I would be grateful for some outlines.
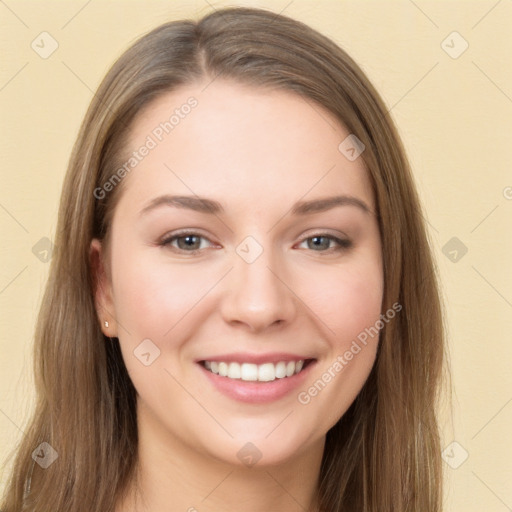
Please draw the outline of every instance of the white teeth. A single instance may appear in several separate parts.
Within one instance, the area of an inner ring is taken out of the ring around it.
[[[255,364],[251,364],[245,363],[241,365],[241,379],[245,381],[257,381],[258,379],[258,366]]]
[[[229,363],[228,373],[228,377],[232,379],[240,379],[241,377],[241,368],[239,363],[231,363],[230,365]]]
[[[286,377],[286,366],[287,366],[285,362],[278,362],[275,368],[275,377],[278,378],[282,378]]]
[[[219,375],[224,377],[228,375],[228,367],[227,363],[223,362],[219,362],[218,367],[219,371]]]
[[[258,368],[258,380],[266,382],[275,380],[275,365],[271,363],[265,363],[267,364],[260,365]]]
[[[286,362],[282,361],[276,364],[270,363],[266,363],[259,365],[248,363],[241,363],[233,362],[229,363],[225,362],[208,361],[204,361],[204,367],[208,370],[220,376],[232,379],[240,379],[244,381],[253,381],[268,382],[292,376],[300,372],[303,368],[304,360]]]

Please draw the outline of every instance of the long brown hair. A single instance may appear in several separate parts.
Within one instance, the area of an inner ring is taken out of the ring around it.
[[[98,200],[94,191],[111,178],[122,161],[123,146],[137,113],[160,95],[199,80],[210,81],[220,76],[239,83],[294,92],[332,112],[366,147],[362,155],[376,198],[383,252],[384,288],[382,312],[398,301],[403,311],[381,330],[377,360],[367,381],[351,407],[327,434],[319,487],[321,511],[335,512],[436,512],[441,510],[442,482],[439,435],[436,412],[444,358],[442,314],[434,265],[415,187],[400,139],[383,101],[356,63],[332,41],[298,21],[260,9],[230,8],[216,11],[196,22],[188,20],[165,23],[140,39],[123,54],[107,74],[94,97],[80,129],[63,186],[55,243],[56,247],[35,334],[35,379],[37,398],[34,414],[17,451],[2,507],[3,512],[47,512],[112,511],[133,475],[137,460],[136,392],[128,375],[116,338],[110,342],[101,331],[94,302],[94,281],[89,256],[90,241],[95,237],[106,240],[122,185]],[[34,463],[33,451],[45,441],[59,456],[46,470]]]

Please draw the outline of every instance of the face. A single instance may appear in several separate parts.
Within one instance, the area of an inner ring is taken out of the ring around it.
[[[187,87],[161,97],[144,110],[135,121],[127,149],[127,168],[122,194],[114,212],[108,253],[96,239],[91,248],[108,259],[110,271],[102,276],[96,299],[101,318],[110,320],[105,333],[119,338],[126,367],[137,391],[139,423],[185,449],[232,464],[243,464],[246,456],[261,457],[259,464],[278,464],[323,443],[325,435],[349,407],[366,381],[375,359],[378,336],[361,343],[361,333],[379,321],[383,289],[381,247],[372,191],[362,158],[348,159],[337,147],[350,133],[326,110],[290,92],[264,90],[216,80],[203,91],[205,84]]]

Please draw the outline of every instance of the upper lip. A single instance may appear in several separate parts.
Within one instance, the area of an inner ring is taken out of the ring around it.
[[[250,363],[259,365],[267,363],[273,363],[295,361],[313,359],[313,357],[309,357],[305,355],[300,355],[282,352],[276,353],[257,354],[245,353],[232,353],[206,357],[196,360],[197,363],[204,361],[226,362]]]

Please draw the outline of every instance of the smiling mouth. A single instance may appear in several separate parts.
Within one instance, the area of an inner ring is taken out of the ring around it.
[[[268,363],[260,364],[231,362],[211,361],[200,361],[199,364],[212,373],[229,379],[256,382],[270,382],[279,379],[289,378],[303,371],[315,359],[305,359],[307,360],[287,361],[281,361],[277,363]]]

